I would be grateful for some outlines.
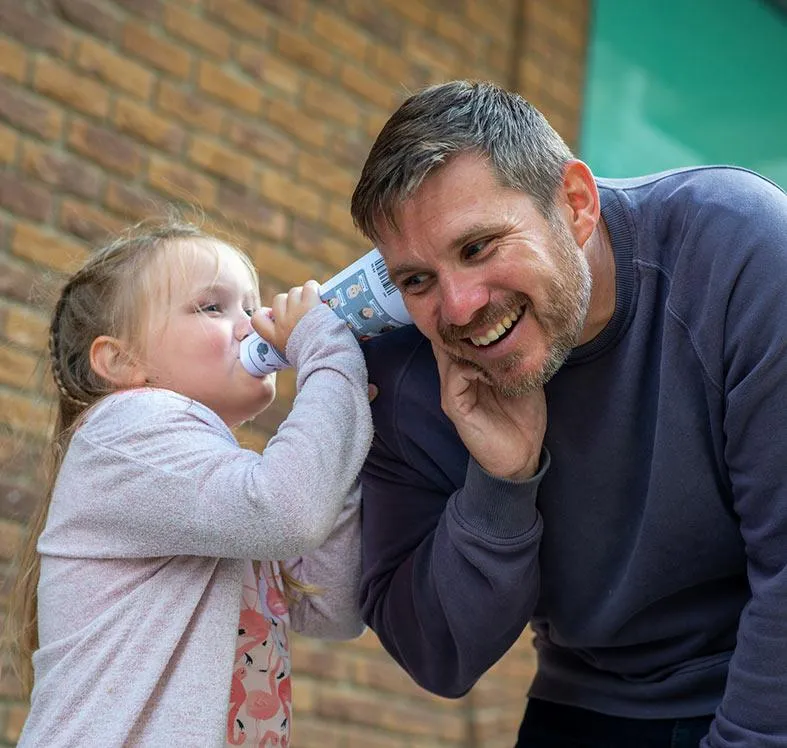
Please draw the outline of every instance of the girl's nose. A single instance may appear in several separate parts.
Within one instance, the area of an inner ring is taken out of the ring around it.
[[[253,328],[251,324],[251,318],[244,311],[242,315],[235,327],[235,336],[238,341],[242,340],[253,332]]]

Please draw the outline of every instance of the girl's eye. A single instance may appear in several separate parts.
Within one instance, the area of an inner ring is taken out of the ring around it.
[[[198,306],[198,311],[205,313],[221,313],[222,309],[221,305],[217,303],[209,303]]]
[[[255,310],[253,308],[249,308],[244,310],[248,317],[252,317]]]

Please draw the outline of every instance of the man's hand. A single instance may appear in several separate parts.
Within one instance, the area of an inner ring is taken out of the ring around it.
[[[546,424],[546,406],[543,388],[518,398],[504,398],[482,380],[480,372],[452,361],[444,351],[433,344],[441,382],[441,407],[454,424],[460,437],[474,459],[490,474],[512,480],[524,480],[534,475],[537,470]]]

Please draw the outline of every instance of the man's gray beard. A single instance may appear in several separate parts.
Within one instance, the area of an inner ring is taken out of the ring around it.
[[[580,339],[589,308],[592,286],[592,279],[588,265],[577,253],[576,245],[565,227],[561,225],[554,228],[556,251],[560,253],[560,267],[564,277],[553,281],[548,296],[551,308],[548,313],[535,318],[547,335],[553,334],[554,338],[550,344],[546,359],[538,371],[525,371],[512,382],[505,378],[506,371],[515,370],[525,356],[521,353],[515,353],[506,361],[501,371],[489,369],[465,358],[452,356],[455,362],[467,365],[482,374],[482,379],[503,398],[518,398],[542,388],[558,371]],[[528,303],[526,313],[533,313],[532,304]]]
[[[531,371],[525,372],[514,381],[501,381],[486,368],[474,362],[464,358],[452,355],[451,357],[455,362],[471,367],[480,373],[484,382],[494,389],[497,394],[504,398],[518,398],[540,389],[548,382],[560,368],[567,358],[575,343],[567,344],[555,342],[550,348],[546,361],[539,371]],[[515,369],[524,356],[518,353],[512,356],[507,363],[505,369]]]

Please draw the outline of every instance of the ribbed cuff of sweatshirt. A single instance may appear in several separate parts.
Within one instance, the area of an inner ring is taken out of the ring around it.
[[[313,367],[306,362],[317,361],[320,368],[335,368],[348,374],[351,373],[366,385],[366,366],[359,346],[346,324],[324,304],[320,304],[307,312],[296,324],[287,342],[285,354],[289,362],[298,370],[297,381],[298,387],[302,386],[304,376],[310,373]]]
[[[514,481],[494,476],[485,471],[471,456],[469,459],[464,488],[456,496],[456,509],[463,520],[483,534],[506,539],[513,538],[524,534],[531,530],[537,520],[536,499],[539,485],[549,467],[550,455],[546,449],[542,448],[538,470],[535,475],[525,481]]]

